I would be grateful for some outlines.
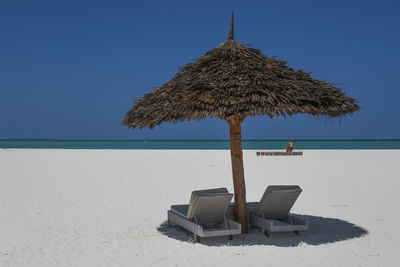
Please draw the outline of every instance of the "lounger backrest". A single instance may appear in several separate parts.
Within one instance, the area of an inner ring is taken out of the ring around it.
[[[284,186],[269,186],[266,190],[260,202],[255,210],[256,215],[260,216],[264,215],[265,218],[272,219],[284,219],[289,213],[294,204],[302,190],[299,186],[295,185],[290,186],[286,185]]]
[[[197,221],[199,224],[205,223],[217,223],[222,221],[231,201],[233,194],[229,193],[226,188],[216,188],[218,189],[213,189],[194,191],[192,193],[189,205],[187,216],[188,219],[193,220],[195,216]]]

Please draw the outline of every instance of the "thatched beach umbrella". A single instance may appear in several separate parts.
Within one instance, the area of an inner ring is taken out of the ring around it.
[[[175,122],[189,120],[200,120],[206,117],[220,118],[229,123],[231,156],[234,189],[235,213],[235,219],[242,224],[243,232],[247,232],[246,207],[246,197],[243,162],[241,138],[241,124],[247,116],[267,115],[271,117],[305,113],[334,117],[352,113],[358,110],[359,106],[355,103],[355,99],[347,97],[340,89],[326,82],[314,79],[307,73],[287,67],[285,61],[267,57],[258,50],[239,43],[234,40],[233,13],[228,40],[207,53],[196,61],[185,66],[169,81],[143,97],[135,101],[133,107],[127,114],[123,121],[124,126],[134,128],[153,127],[166,121]]]

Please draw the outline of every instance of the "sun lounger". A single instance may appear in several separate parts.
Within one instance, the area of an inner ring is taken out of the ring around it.
[[[250,213],[250,224],[261,228],[263,233],[267,234],[274,232],[284,232],[293,231],[298,235],[300,230],[309,230],[309,222],[305,220],[290,214],[291,209],[302,190],[299,186],[269,186],[266,190],[260,202],[258,203],[248,203],[248,209]]]
[[[194,191],[192,192],[189,205],[172,205],[170,210],[168,212],[168,222],[170,225],[174,223],[186,229],[194,234],[194,242],[200,241],[200,237],[229,236],[231,239],[233,235],[241,234],[241,224],[227,218],[226,213],[231,200],[234,194],[229,193],[226,188],[216,188],[218,189],[213,189]]]

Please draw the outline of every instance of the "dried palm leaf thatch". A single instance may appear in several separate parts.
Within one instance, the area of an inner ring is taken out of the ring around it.
[[[135,102],[133,107],[127,114],[123,122],[128,127],[153,127],[165,121],[174,122],[188,120],[201,119],[208,117],[228,119],[234,116],[242,117],[259,115],[278,116],[292,115],[298,113],[308,113],[314,115],[323,115],[334,117],[353,113],[359,109],[354,99],[346,96],[340,89],[329,83],[312,78],[308,73],[285,66],[287,62],[265,56],[261,51],[236,42],[233,38],[233,22],[232,24],[228,40],[207,53],[196,61],[185,66],[169,81]]]

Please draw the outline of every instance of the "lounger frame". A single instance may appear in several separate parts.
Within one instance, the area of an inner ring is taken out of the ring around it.
[[[250,212],[250,221],[251,225],[261,228],[262,232],[268,236],[269,233],[278,232],[285,232],[292,231],[298,235],[300,231],[309,229],[309,222],[296,216],[288,214],[286,219],[284,221],[273,219],[267,219],[256,215],[252,212]]]
[[[194,237],[194,242],[199,242],[201,237],[229,236],[231,239],[233,235],[241,234],[241,224],[238,223],[228,218],[227,213],[233,194],[229,193],[226,188],[217,188],[213,189],[209,189],[193,191],[188,205],[172,205],[170,210],[168,212],[168,221],[169,225],[176,224],[193,233]]]
[[[190,220],[175,212],[172,209],[168,211],[168,224],[170,225],[175,224],[193,233],[194,237],[194,242],[200,242],[200,237],[210,237],[223,236],[227,236],[231,239],[233,235],[241,234],[241,224],[229,219],[225,217],[223,223],[220,224],[218,228],[203,228],[203,226],[199,224],[194,221]]]

